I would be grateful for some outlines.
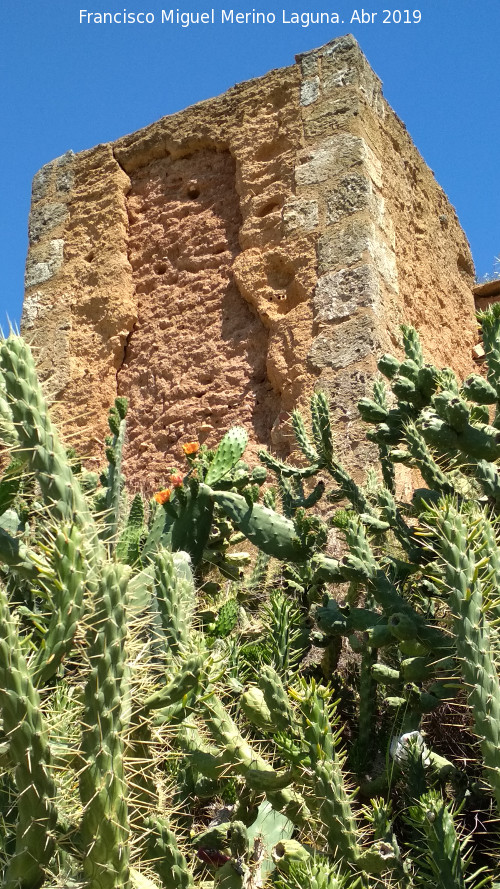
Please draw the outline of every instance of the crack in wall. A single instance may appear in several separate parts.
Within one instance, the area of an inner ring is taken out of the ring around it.
[[[127,212],[126,242],[127,246],[127,258],[132,274],[132,267],[130,259],[130,220],[128,210],[127,196],[131,186],[130,177],[118,159],[116,152],[112,145],[113,159],[118,167],[127,178],[129,185],[128,189],[124,191],[125,208]],[[131,324],[123,343],[121,358],[119,359],[115,374],[116,386],[116,395],[120,395],[119,388],[119,374],[126,360],[127,352],[137,321],[137,317]]]

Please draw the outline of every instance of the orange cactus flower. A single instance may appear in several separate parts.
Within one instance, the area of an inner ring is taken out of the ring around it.
[[[177,471],[170,475],[170,483],[174,488],[183,486],[183,477],[181,473]]]
[[[200,447],[199,442],[195,441],[193,442],[189,442],[181,446],[186,456],[193,455],[197,453]]]
[[[171,490],[168,488],[154,494],[154,500],[161,505],[169,501],[171,494]]]

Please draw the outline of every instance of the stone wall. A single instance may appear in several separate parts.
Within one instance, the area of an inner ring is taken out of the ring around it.
[[[250,433],[252,451],[265,444],[284,457],[291,447],[290,413],[295,405],[304,406],[312,389],[320,387],[330,393],[342,459],[356,472],[371,458],[356,412],[356,401],[368,391],[379,351],[399,348],[398,332],[401,322],[417,324],[429,357],[464,374],[470,370],[477,333],[471,288],[473,269],[469,248],[453,209],[382,94],[381,84],[350,35],[297,58],[297,64],[235,87],[222,96],[185,109],[119,141],[75,155],[69,153],[45,166],[34,179],[22,330],[34,343],[48,390],[70,438],[90,459],[102,454],[107,410],[117,393],[130,396],[127,475],[148,490],[160,484],[168,467],[179,461],[181,443],[197,437],[212,446],[232,423],[243,423]]]
[[[476,308],[479,311],[483,311],[500,300],[500,277],[477,285],[473,288],[475,300]]]

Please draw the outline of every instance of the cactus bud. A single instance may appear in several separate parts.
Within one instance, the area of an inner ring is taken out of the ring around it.
[[[303,862],[307,862],[310,858],[310,854],[300,842],[291,839],[279,841],[272,851],[272,857],[279,871],[286,874],[290,874],[290,866]]]
[[[259,485],[263,484],[267,478],[267,472],[264,466],[255,466],[252,471],[251,476],[251,481]]]
[[[365,397],[358,402],[358,409],[362,419],[366,422],[377,424],[384,422],[388,415],[388,411],[373,400]]]
[[[128,398],[121,396],[123,397],[116,397],[114,403],[119,416],[120,420],[124,420],[127,414],[128,408]]]
[[[416,396],[416,387],[414,382],[405,376],[398,376],[394,380],[392,386],[395,395],[400,399],[404,401],[410,401]]]
[[[378,360],[377,365],[378,369],[386,378],[391,379],[398,373],[400,366],[400,362],[395,357],[390,354],[385,354]]]
[[[272,731],[273,727],[273,723],[271,713],[266,703],[263,691],[259,688],[255,686],[251,686],[242,696],[240,700],[240,706],[247,719],[255,726],[265,731]]]
[[[483,377],[477,374],[473,374],[465,380],[462,390],[465,397],[479,405],[495,404],[498,396],[495,387]]]

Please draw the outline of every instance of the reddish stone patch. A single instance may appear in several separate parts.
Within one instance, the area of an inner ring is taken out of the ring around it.
[[[266,375],[267,332],[232,280],[231,267],[239,251],[238,234],[241,223],[238,197],[235,188],[235,165],[230,153],[203,149],[186,158],[156,160],[132,174],[132,187],[127,199],[130,224],[129,254],[138,306],[138,319],[128,341],[123,364],[118,373],[118,393],[130,397],[126,474],[136,485],[154,489],[166,479],[170,467],[182,460],[181,444],[199,438],[212,447],[232,424],[242,424],[250,433],[254,447],[269,443],[270,430],[280,406]]]

